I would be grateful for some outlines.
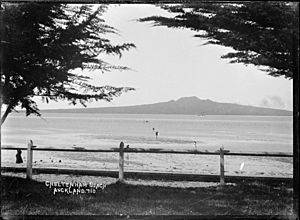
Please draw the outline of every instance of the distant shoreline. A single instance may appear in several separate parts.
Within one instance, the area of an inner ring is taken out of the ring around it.
[[[202,118],[213,116],[228,116],[253,117],[293,117],[293,111],[291,115],[258,115],[250,114],[246,115],[239,114],[241,115],[235,114],[209,114],[204,116],[200,116],[196,114],[181,114],[167,113],[163,114],[159,113],[120,113],[110,112],[112,113],[106,112],[105,113],[99,112],[81,112],[63,111],[66,109],[49,109],[45,110],[40,110],[40,112],[42,115],[43,118],[43,114],[90,114],[94,114],[113,115],[166,115],[170,116],[174,115],[174,116],[178,115],[183,116],[193,116],[197,117]],[[14,112],[11,113],[11,115],[24,115],[25,111],[23,109],[22,111]],[[38,117],[40,116],[31,115],[28,117]],[[71,109],[67,109],[65,110],[69,110]]]
[[[43,109],[39,111],[42,115],[45,114],[49,113],[54,114],[94,114],[113,115],[162,115],[166,115],[170,116],[172,115],[177,116],[175,115],[186,116],[193,116],[201,118],[203,118],[211,116],[238,116],[245,117],[249,116],[266,117],[293,117],[293,112],[291,112],[291,115],[265,115],[245,114],[208,114],[203,116],[195,114],[167,113],[130,113],[104,112],[89,112],[79,111],[81,112],[75,111],[71,111],[76,109],[47,109],[43,110]],[[11,115],[23,115],[25,114],[25,110],[21,110],[17,112],[12,112]],[[35,116],[35,115],[30,115],[29,117]],[[36,116],[36,117],[40,117],[38,116]]]

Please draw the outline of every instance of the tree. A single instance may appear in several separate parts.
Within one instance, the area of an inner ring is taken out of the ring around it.
[[[299,7],[299,3],[273,2],[257,2],[251,1],[242,3],[205,3],[183,4],[174,6],[164,5],[163,8],[177,14],[173,17],[169,18],[165,17],[155,16],[140,19],[140,21],[154,21],[156,25],[160,25],[177,28],[187,28],[201,32],[194,36],[208,40],[207,44],[216,44],[233,48],[236,52],[231,52],[222,56],[222,58],[229,58],[231,63],[236,63],[253,64],[261,67],[271,75],[275,77],[280,76],[284,76],[291,80],[299,71]]]
[[[252,64],[262,68],[270,75],[275,77],[282,76],[299,82],[299,2],[293,2],[273,1],[269,2],[245,1],[246,2],[226,3],[204,3],[182,4],[173,6],[167,5],[161,6],[165,9],[176,14],[173,18],[155,16],[139,19],[143,22],[148,21],[154,21],[156,25],[160,25],[175,28],[187,28],[201,32],[194,36],[206,39],[208,44],[216,44],[232,48],[236,51],[223,55],[222,58],[229,58],[231,63],[237,63]],[[297,137],[299,133],[299,86],[295,85],[293,89],[294,91],[294,133]],[[299,185],[299,176],[295,174],[293,197],[295,213],[298,213],[299,201],[299,190],[297,186]],[[293,167],[294,171],[299,171],[299,138],[294,138],[294,154]]]
[[[135,47],[133,43],[126,43],[119,45],[114,45],[104,36],[109,33],[117,34],[117,30],[110,26],[106,25],[101,16],[107,7],[102,5],[96,9],[91,6],[83,5],[79,6],[62,4],[43,4],[33,3],[13,4],[7,3],[2,6],[1,11],[1,82],[0,86],[1,104],[5,104],[6,108],[1,118],[1,125],[7,117],[18,105],[26,110],[26,115],[34,114],[40,115],[38,107],[32,97],[39,96],[48,103],[49,100],[66,100],[73,104],[80,103],[85,106],[88,101],[103,99],[109,101],[114,97],[133,89],[128,87],[94,86],[89,82],[90,77],[78,74],[78,69],[98,70],[104,72],[115,70],[127,70],[127,67],[111,65],[99,57],[103,54],[116,55],[120,57],[125,50]]]

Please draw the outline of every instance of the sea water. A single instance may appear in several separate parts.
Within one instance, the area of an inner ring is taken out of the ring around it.
[[[121,141],[131,148],[155,148],[179,150],[186,150],[215,151],[222,147],[233,152],[280,152],[291,153],[293,146],[293,134],[292,117],[240,116],[220,116],[172,115],[150,115],[116,114],[45,113],[41,118],[33,116],[27,118],[21,114],[11,114],[5,122],[2,128],[2,144],[17,147],[26,147],[29,140],[33,141],[34,145],[40,148],[50,147],[55,148],[74,148],[97,149],[118,148]],[[125,153],[125,171],[156,172],[218,174],[219,170],[219,155],[151,154],[147,154]],[[118,170],[118,153],[59,152],[55,151],[34,151],[33,158],[33,167],[48,168],[55,168],[105,170]],[[276,176],[293,177],[293,159],[289,158],[226,156],[225,165],[226,175]],[[1,150],[1,165],[9,167],[26,167],[26,151],[21,155],[25,163],[15,164],[15,157],[16,151],[8,150]],[[245,164],[244,169],[240,170],[241,163]]]
[[[110,114],[64,113],[45,113],[40,117],[32,116],[26,118],[22,113],[9,115],[2,128],[2,144],[20,147],[26,147],[28,141],[32,139],[35,146],[42,147],[67,148],[105,149],[118,147],[120,142],[122,141],[131,148],[151,148],[174,149],[192,149],[213,151],[218,150],[221,146],[233,152],[292,152],[293,148],[293,121],[291,116],[236,116],[220,115],[216,116],[210,115],[205,116],[187,115]]]

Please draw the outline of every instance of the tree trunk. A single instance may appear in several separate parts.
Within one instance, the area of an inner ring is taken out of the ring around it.
[[[9,105],[6,110],[1,117],[1,126],[3,124],[6,119],[8,115],[11,111],[10,107],[11,108]]]

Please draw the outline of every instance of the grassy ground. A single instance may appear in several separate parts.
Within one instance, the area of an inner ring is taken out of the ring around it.
[[[2,215],[95,215],[162,215],[273,215],[281,215],[286,218],[292,219],[292,192],[285,186],[269,186],[258,183],[243,183],[221,187],[185,188],[178,188],[151,186],[138,186],[118,183],[109,185],[104,189],[98,189],[96,194],[69,195],[60,193],[53,195],[53,190],[46,187],[44,183],[27,180],[22,178],[7,176],[2,176]]]

